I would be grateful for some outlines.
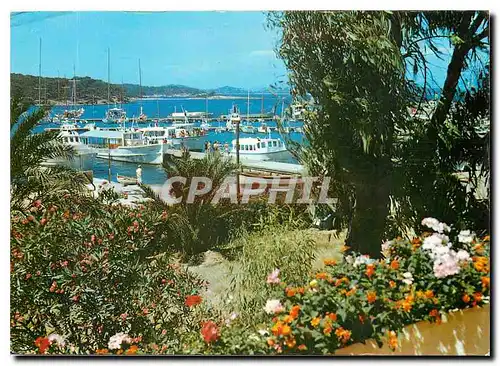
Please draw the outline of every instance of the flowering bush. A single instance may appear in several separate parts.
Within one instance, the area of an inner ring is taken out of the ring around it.
[[[408,241],[400,238],[382,244],[384,259],[376,260],[360,255],[349,255],[339,265],[334,261],[325,261],[326,269],[318,274],[304,287],[286,287],[281,299],[270,299],[265,306],[266,312],[272,313],[273,318],[267,330],[266,342],[270,353],[288,353],[331,354],[337,349],[372,337],[380,344],[385,340],[393,350],[398,347],[398,332],[403,326],[422,320],[440,323],[443,316],[452,309],[479,306],[489,301],[490,288],[489,259],[489,236],[479,240],[471,231],[461,231],[453,241],[446,235],[451,229],[445,224],[431,218],[423,220],[422,224],[434,230]]]
[[[78,353],[137,352],[138,342],[170,345],[176,342],[179,333],[191,327],[195,318],[192,306],[199,304],[200,300],[188,301],[189,296],[194,296],[204,286],[199,280],[172,262],[163,249],[168,246],[168,215],[143,206],[134,209],[120,206],[107,205],[91,199],[82,200],[67,196],[56,202],[36,202],[26,212],[12,212],[11,221],[11,349],[17,353]]]

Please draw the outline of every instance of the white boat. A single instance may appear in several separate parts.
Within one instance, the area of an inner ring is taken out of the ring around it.
[[[49,159],[43,164],[47,166],[61,165],[73,168],[73,169],[83,171],[92,170],[95,158],[97,154],[96,151],[82,142],[79,134],[75,131],[76,127],[63,125],[59,134],[59,138],[63,141],[62,142],[73,147],[75,153],[74,158],[70,160],[61,158],[53,159]]]
[[[236,124],[242,121],[241,120],[241,119],[237,105],[233,104],[232,109],[231,109],[229,114],[227,117],[226,129],[229,130],[233,130],[236,128]]]
[[[268,128],[266,123],[264,122],[263,121],[259,127],[258,127],[257,131],[260,133],[268,133]]]
[[[143,137],[143,133],[138,130],[125,130],[94,130],[85,132],[80,135],[83,143],[96,149],[98,158],[127,162],[149,164],[162,164],[163,160],[163,143],[148,144],[148,141]]]
[[[205,131],[209,131],[211,127],[207,120],[205,119],[203,119],[201,125],[200,123],[200,128]]]
[[[103,118],[103,122],[108,123],[121,123],[126,122],[127,118],[125,110],[121,108],[115,107],[114,108],[108,109],[108,110],[104,119]]]
[[[272,160],[276,161],[288,159],[291,155],[286,148],[285,144],[280,138],[239,138],[239,151],[240,159],[261,161]],[[236,140],[232,140],[232,148],[231,153],[234,157],[236,154]]]
[[[240,126],[240,131],[243,133],[251,134],[255,134],[257,131],[254,126],[249,123],[248,123]]]

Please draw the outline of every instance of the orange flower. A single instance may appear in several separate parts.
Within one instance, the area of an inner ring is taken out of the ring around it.
[[[371,291],[367,292],[367,300],[370,304],[375,302],[377,297],[375,292],[374,291]]]
[[[138,350],[139,349],[137,345],[132,345],[125,353],[125,354],[130,355],[136,354]]]
[[[411,242],[413,246],[417,246],[417,247],[421,245],[422,241],[420,237],[414,237]]]
[[[335,335],[344,343],[345,343],[350,339],[351,335],[351,331],[343,329],[342,327],[339,328],[335,330]]]
[[[396,287],[396,285],[395,281],[391,280],[389,282],[389,286],[392,288]]]
[[[398,346],[398,341],[396,333],[393,331],[389,331],[388,336],[389,340],[388,341],[389,348],[394,351],[395,351]]]
[[[434,309],[430,311],[429,315],[432,317],[437,317],[435,318],[439,317],[439,313],[437,309]]]
[[[272,347],[273,345],[274,347],[275,342],[272,338],[268,338],[267,340],[267,344]]]
[[[295,347],[296,343],[296,342],[295,338],[292,337],[288,338],[285,342],[286,346],[291,349]]]
[[[45,353],[50,346],[50,342],[51,343],[47,337],[39,337],[34,341],[36,348],[37,346],[40,354],[45,354]]]
[[[484,248],[483,244],[479,243],[480,244],[475,244],[473,248],[473,250],[477,252],[478,254],[482,254],[484,252]]]
[[[119,349],[116,354],[119,355],[121,355],[123,352],[123,350],[121,349]]]
[[[429,299],[433,298],[434,296],[433,290],[426,290],[425,293],[425,297]]]
[[[474,299],[477,303],[478,302],[482,301],[483,297],[483,295],[479,292],[477,292],[473,294]]]
[[[202,302],[202,298],[200,296],[196,295],[188,295],[185,300],[185,305],[189,307],[195,306],[201,303]]]
[[[275,323],[271,329],[272,333],[276,336],[280,335],[282,331],[282,329],[283,323],[279,321]]]
[[[291,323],[294,319],[295,318],[289,315],[287,315],[283,318],[283,322],[286,323]]]
[[[355,286],[350,290],[345,293],[345,294],[347,297],[353,295],[357,290],[356,286]]]
[[[390,267],[395,270],[399,269],[399,262],[395,259],[390,263]]]
[[[320,318],[316,317],[312,319],[311,322],[310,322],[313,327],[314,327],[318,326],[320,322]]]
[[[324,335],[329,336],[330,336],[332,329],[331,325],[328,324],[323,330]]]
[[[322,273],[317,273],[316,276],[317,279],[321,279],[326,280],[328,278],[328,274],[324,272],[320,272]]]
[[[334,313],[327,313],[327,316],[330,320],[335,321],[337,320],[337,315]]]
[[[326,266],[335,266],[337,263],[337,261],[333,259],[326,259],[323,261]]]
[[[303,295],[305,290],[304,289],[303,287],[298,287],[296,290],[298,293]]]
[[[219,337],[219,331],[216,324],[212,321],[207,321],[202,324],[201,333],[205,342],[208,343],[215,342]]]
[[[341,252],[344,252],[348,250],[349,248],[350,250],[350,247],[345,245],[343,245],[340,249]]]
[[[489,287],[490,285],[490,278],[488,277],[483,276],[482,278],[481,276],[481,280],[483,288]]]
[[[107,354],[109,353],[108,349],[104,348],[105,349],[98,349],[96,350],[96,354]]]
[[[365,273],[368,278],[370,278],[375,272],[375,265],[373,264],[369,264],[365,267],[367,267]]]
[[[483,241],[488,241],[489,243],[490,239],[490,235],[486,235],[483,239]]]
[[[291,297],[295,296],[296,292],[296,290],[294,289],[287,289],[286,293],[287,295],[287,297]]]
[[[283,325],[282,329],[281,327],[281,334],[285,336],[286,336],[290,335],[291,331],[291,330],[290,326],[286,325]]]
[[[469,303],[470,299],[470,296],[468,294],[464,294],[462,297],[463,302],[468,303]]]
[[[290,316],[294,318],[297,318],[298,315],[300,310],[300,306],[298,305],[296,305],[292,307],[290,311]]]
[[[416,291],[416,294],[417,298],[424,298],[425,296],[424,292],[420,290]]]
[[[299,351],[307,350],[307,346],[304,344],[302,344],[297,347]]]
[[[403,310],[407,312],[411,311],[412,305],[410,302],[406,301],[404,301],[402,305],[403,306]]]

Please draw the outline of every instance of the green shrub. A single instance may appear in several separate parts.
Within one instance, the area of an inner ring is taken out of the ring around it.
[[[270,295],[276,292],[276,288],[266,283],[266,278],[275,268],[280,270],[282,280],[290,284],[298,284],[304,282],[310,273],[315,255],[315,244],[309,232],[299,230],[291,231],[284,227],[274,226],[249,234],[245,234],[235,240],[231,245],[239,249],[240,255],[238,259],[232,266],[232,276],[229,294],[229,307],[240,314],[242,321],[258,321],[264,317],[263,307]]]
[[[398,333],[404,326],[423,320],[440,323],[442,315],[454,309],[480,305],[488,302],[490,293],[489,256],[489,236],[481,240],[469,232],[462,232],[452,241],[443,233],[450,228],[434,219],[426,219],[426,224],[440,233],[426,233],[410,241],[399,238],[385,243],[382,247],[385,258],[378,261],[373,260],[366,256],[348,256],[343,263],[327,262],[327,270],[319,273],[306,286],[295,288],[288,286],[283,295],[269,305],[274,317],[268,328],[270,336],[267,340],[270,353],[289,353],[330,354],[349,344],[373,338],[380,344],[385,339],[393,350],[398,346]]]
[[[107,347],[110,337],[121,332],[140,338],[145,342],[171,344],[177,342],[178,334],[192,327],[193,322],[192,311],[184,304],[186,296],[196,292],[203,287],[201,281],[170,262],[168,254],[162,252],[165,246],[165,236],[169,223],[168,215],[143,206],[133,209],[120,206],[105,205],[100,202],[67,196],[54,203],[36,201],[27,212],[13,212],[11,219],[11,350],[16,353],[31,353],[36,351],[35,339],[39,345],[47,335],[56,334],[64,337],[71,352],[85,354]]]

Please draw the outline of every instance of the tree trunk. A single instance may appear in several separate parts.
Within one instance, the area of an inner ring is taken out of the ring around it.
[[[356,202],[350,230],[346,242],[351,251],[357,252],[368,255],[372,258],[379,258],[380,254],[382,241],[385,240],[384,233],[386,219],[389,213],[390,196],[390,177],[387,175],[382,177],[368,177],[364,182],[360,182],[356,188]]]

